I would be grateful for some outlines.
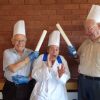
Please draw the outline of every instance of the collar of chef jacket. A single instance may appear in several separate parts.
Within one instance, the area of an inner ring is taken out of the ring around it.
[[[43,58],[42,60],[45,61],[47,61],[48,53],[44,53]],[[62,61],[60,56],[57,56],[57,60],[59,64],[62,64]]]

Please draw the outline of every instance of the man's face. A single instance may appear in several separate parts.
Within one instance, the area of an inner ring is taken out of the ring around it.
[[[26,36],[25,36],[21,34],[16,34],[12,39],[12,44],[13,44],[15,49],[19,52],[22,52],[24,50],[26,43]]]
[[[51,58],[53,59],[51,60],[55,60],[56,58],[59,54],[59,47],[55,45],[51,45],[50,47],[49,45],[48,53],[49,53]]]
[[[100,30],[98,24],[93,20],[89,20],[87,24],[87,34],[92,40],[96,40],[99,36],[100,38]]]

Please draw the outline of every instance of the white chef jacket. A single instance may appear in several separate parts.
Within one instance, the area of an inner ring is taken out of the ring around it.
[[[47,61],[43,61],[43,56],[45,55],[40,55],[38,59],[34,62],[33,67],[34,67],[32,73],[32,77],[36,79],[37,81],[37,82],[33,90],[31,95],[30,100],[68,100],[66,88],[66,83],[67,81],[70,77],[70,73],[68,68],[67,61],[63,58],[65,57],[60,56],[61,59],[63,64],[64,64],[65,69],[65,73],[59,78],[58,74],[57,67],[61,66],[60,65],[57,60],[57,58],[53,65],[51,69],[49,70],[47,66]]]

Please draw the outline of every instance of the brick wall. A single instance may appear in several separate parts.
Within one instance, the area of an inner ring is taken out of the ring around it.
[[[1,53],[0,60],[0,79],[3,79],[2,62],[4,48],[5,49],[12,47],[10,39],[11,39],[13,30],[13,26],[16,21],[20,19],[24,19],[26,23],[26,27],[27,35],[28,39],[27,46],[28,47],[34,50],[42,32],[44,29],[48,30],[48,34],[56,28],[55,26],[57,22],[59,22],[73,44],[78,48],[79,46],[83,41],[83,40],[87,38],[84,34],[84,28],[83,24],[86,17],[92,4],[100,4],[100,0],[0,0],[0,55]],[[68,61],[69,67],[72,75],[72,79],[77,78],[77,67],[78,63],[73,60],[68,56],[67,51],[67,46],[62,37],[61,40],[61,52],[60,52]],[[46,48],[48,37],[48,35],[47,34],[45,41],[42,46],[40,53],[43,53],[45,50],[46,52]]]

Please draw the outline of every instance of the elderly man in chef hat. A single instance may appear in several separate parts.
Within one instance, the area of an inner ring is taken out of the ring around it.
[[[31,95],[30,100],[68,100],[66,88],[66,83],[70,77],[70,74],[69,69],[67,63],[67,62],[64,58],[63,56],[59,55],[60,41],[60,32],[56,30],[52,32],[49,37],[48,48],[47,53],[45,53],[39,56],[35,61],[33,65],[34,68],[32,72],[32,78],[35,78],[37,82],[35,86]]]
[[[100,29],[99,25],[100,21],[100,6],[98,5],[92,5],[92,7],[89,13],[85,22],[85,26],[86,34],[89,38],[85,40],[79,48],[77,53],[80,59],[79,70],[78,68],[79,74],[79,79],[78,83],[79,81],[78,88],[78,100],[99,100],[100,98]],[[71,49],[70,53],[72,51]]]
[[[35,82],[34,78],[32,81],[29,77],[31,72],[32,67],[31,65],[35,58],[36,59],[38,56],[39,52],[33,52],[32,50],[25,48],[26,42],[27,41],[25,28],[25,24],[24,20],[19,20],[14,26],[13,36],[12,39],[12,43],[14,47],[10,49],[6,49],[4,52],[3,59],[3,72],[4,70],[5,83],[3,89],[3,100],[29,100],[30,95],[33,87],[34,87],[35,83]]]

